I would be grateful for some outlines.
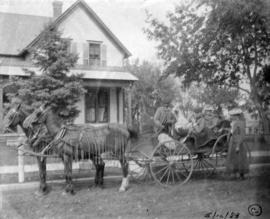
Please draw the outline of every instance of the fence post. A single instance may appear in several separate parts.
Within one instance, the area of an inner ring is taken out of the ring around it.
[[[23,144],[18,151],[18,179],[19,183],[25,182],[24,181],[24,157],[23,153],[24,147]]]

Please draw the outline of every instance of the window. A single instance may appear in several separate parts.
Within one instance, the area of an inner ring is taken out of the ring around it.
[[[83,59],[84,65],[91,66],[106,66],[107,64],[106,58],[107,54],[107,50],[106,45],[102,44],[102,42],[96,41],[91,41],[87,43],[84,43],[84,50]]]
[[[108,122],[109,120],[109,89],[101,88],[99,89],[88,89],[88,91],[85,96],[85,104],[86,110],[85,108],[86,116],[86,123],[99,123]]]
[[[100,60],[101,56],[100,51],[100,44],[92,43],[90,43],[89,46],[89,65],[98,66],[100,65]]]

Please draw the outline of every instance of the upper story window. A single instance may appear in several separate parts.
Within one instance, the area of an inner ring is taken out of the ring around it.
[[[84,45],[83,64],[87,66],[106,66],[107,63],[106,58],[107,60],[106,49],[106,45],[102,44],[102,42],[96,41],[89,41],[89,42],[84,44]]]
[[[98,66],[100,66],[101,62],[101,47],[100,49],[101,45],[98,43],[89,43],[89,65]]]

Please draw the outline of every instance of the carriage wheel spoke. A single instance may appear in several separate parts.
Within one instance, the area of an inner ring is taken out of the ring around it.
[[[195,163],[194,169],[198,169],[197,168],[199,161],[200,160],[196,160],[196,165]]]
[[[166,166],[165,166],[156,172],[154,173],[157,174],[161,172],[168,167]]]
[[[206,165],[205,160],[202,160],[201,164],[202,168],[202,170],[204,177],[208,175],[207,173],[208,169]]]
[[[179,171],[176,172],[178,173],[184,177],[185,178],[188,176],[183,172]],[[180,177],[180,179],[181,179],[181,178]]]
[[[175,180],[174,175],[176,171],[172,172],[172,178],[173,184],[175,184]]]
[[[181,180],[180,176],[179,176],[177,171],[175,171],[175,175],[178,180],[181,181]]]
[[[168,185],[171,171],[171,169],[172,168],[168,167],[168,172],[166,184]]]
[[[186,168],[184,163],[183,162],[179,162],[175,165],[175,169],[178,171],[187,171],[187,168]]]
[[[175,172],[175,173],[179,173],[181,175],[186,178],[189,173],[189,172],[186,168],[182,169],[185,171],[181,171],[180,167],[179,169],[178,167]],[[187,172],[187,176],[186,174]]]
[[[182,147],[180,151],[177,152],[178,157],[180,155],[181,157],[181,152],[185,149]],[[183,156],[183,155],[182,154],[182,156]]]
[[[205,166],[207,167],[208,164],[208,167],[213,168],[215,168],[214,165],[206,160],[205,161]]]
[[[198,163],[198,168],[200,171],[201,165],[201,161],[199,159],[197,163]]]
[[[160,179],[161,182],[162,180],[166,174],[169,168],[167,168],[164,172],[164,173]]]

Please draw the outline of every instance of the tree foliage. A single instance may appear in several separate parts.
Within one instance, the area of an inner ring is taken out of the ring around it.
[[[188,5],[183,5],[176,7],[175,11],[168,13],[168,24],[161,22],[150,15],[148,19],[149,26],[146,30],[149,39],[155,40],[159,42],[158,49],[158,54],[165,62],[166,67],[164,73],[168,75],[172,74],[183,78],[184,84],[188,86],[193,82],[203,82],[209,86],[218,85],[223,88],[228,87],[233,87],[248,93],[253,102],[264,121],[265,102],[266,98],[261,98],[261,93],[266,93],[270,95],[269,87],[265,86],[265,81],[262,80],[264,69],[269,62],[270,48],[270,38],[269,19],[270,3],[266,0],[240,0],[236,1],[232,0],[198,0],[193,3]],[[263,128],[267,129],[267,125]],[[242,86],[245,84],[249,86]]]
[[[239,94],[238,90],[226,88],[215,85],[212,86],[202,86],[193,88],[193,92],[191,94],[192,97],[197,100],[197,102],[201,104],[202,106],[209,105],[213,106],[217,111],[221,112],[221,109],[225,107],[225,108],[229,109],[238,105],[236,103],[239,98]]]
[[[24,78],[13,78],[10,83],[13,86],[17,87],[16,92],[12,92],[8,94],[9,98],[13,101],[23,103],[29,110],[33,110],[38,106],[45,102],[49,102],[56,113],[64,119],[68,120],[76,117],[79,112],[76,105],[84,91],[80,79],[80,75],[70,75],[70,68],[74,67],[78,58],[76,54],[69,53],[69,42],[61,37],[62,35],[54,26],[50,25],[42,32],[42,34],[35,46],[30,51],[31,60],[38,69],[36,72],[25,68],[26,73],[30,74],[30,77]]]
[[[211,86],[207,86],[202,84],[192,83],[189,88],[183,88],[180,90],[180,94],[177,100],[177,107],[181,112],[185,118],[188,118],[195,113],[202,112],[205,106],[212,106],[218,115],[222,115],[223,111],[222,110],[223,108],[230,109],[233,107],[237,106],[237,102],[240,96],[238,90],[234,89],[223,88],[216,85]]]
[[[133,64],[128,64],[127,69],[132,73],[137,76],[139,80],[135,83],[132,89],[132,117],[136,119],[143,112],[153,116],[157,108],[158,107],[164,105],[164,100],[167,99],[172,101],[175,100],[176,92],[176,84],[172,78],[168,78],[164,80],[160,80],[161,73],[160,68],[148,62],[143,62],[141,65],[138,60]]]

